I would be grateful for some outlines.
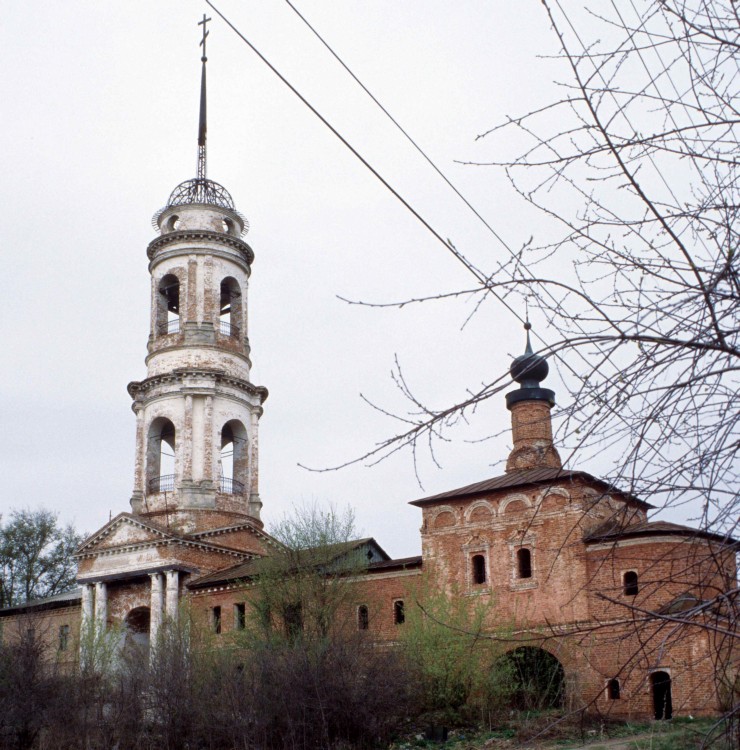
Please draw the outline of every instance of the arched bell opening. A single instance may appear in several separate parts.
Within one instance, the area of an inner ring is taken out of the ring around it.
[[[239,337],[241,328],[242,306],[242,297],[240,285],[237,280],[232,277],[226,277],[221,281],[220,288],[219,323],[220,334],[236,338]]]
[[[227,494],[244,495],[246,490],[248,473],[248,438],[245,426],[238,420],[231,420],[223,426],[221,433],[221,441],[218,478],[220,492]]]
[[[166,274],[159,282],[157,286],[156,305],[156,335],[166,335],[179,332],[180,328],[180,283],[178,277],[173,274]]]
[[[176,461],[175,456],[176,440],[175,425],[168,419],[161,416],[152,421],[148,433],[146,469],[147,493],[154,493],[171,491],[175,490]]]

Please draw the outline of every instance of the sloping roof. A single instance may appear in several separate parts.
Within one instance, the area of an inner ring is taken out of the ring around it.
[[[624,526],[614,521],[610,521],[587,534],[583,539],[588,543],[611,541],[622,539],[668,535],[692,537],[698,537],[711,540],[730,545],[738,544],[737,540],[729,536],[706,531],[665,521],[652,521]]]
[[[422,555],[403,558],[391,559],[381,562],[371,563],[368,567],[366,572],[371,573],[378,571],[384,571],[398,568],[399,569],[406,569],[418,567],[421,567],[422,563]]]
[[[36,611],[60,608],[77,604],[81,599],[81,588],[76,588],[69,591],[51,596],[38,599],[30,600],[22,604],[7,607],[0,609],[0,616],[16,614],[21,614],[32,610]]]
[[[416,500],[409,503],[419,507],[446,499],[451,499],[480,494],[492,491],[524,486],[552,483],[566,480],[581,479],[600,486],[608,491],[618,492],[630,500],[648,508],[654,507],[632,495],[623,492],[612,485],[585,472],[550,468],[536,468],[538,469],[521,470],[508,473],[456,489]]]
[[[258,571],[258,560],[250,560],[243,563],[205,575],[189,583],[188,588],[199,588],[228,583],[234,581],[253,577]],[[372,537],[361,538],[326,546],[324,552],[326,559],[322,565],[326,566],[328,562],[335,561],[345,555],[364,546],[373,547],[383,559],[375,563],[371,563],[370,566],[384,563],[390,560],[389,556]]]

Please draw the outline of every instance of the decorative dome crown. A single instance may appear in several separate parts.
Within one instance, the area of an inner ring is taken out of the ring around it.
[[[195,204],[206,204],[228,209],[235,210],[234,202],[228,191],[220,184],[205,178],[194,178],[180,183],[172,192],[168,200],[166,208],[180,205]]]

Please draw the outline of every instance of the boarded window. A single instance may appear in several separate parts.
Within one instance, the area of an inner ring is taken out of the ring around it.
[[[369,626],[369,611],[367,605],[362,605],[358,607],[358,630],[368,630]]]
[[[608,696],[610,700],[616,700],[620,699],[620,685],[619,680],[615,679],[610,679],[607,685],[607,690]]]
[[[486,566],[485,557],[481,554],[477,554],[472,557],[472,576],[473,584],[479,585],[486,582]]]
[[[216,606],[211,609],[211,624],[213,632],[217,634],[221,634],[222,627],[221,608],[220,606]]]
[[[404,604],[403,600],[396,600],[394,603],[394,620],[395,624],[403,624],[405,621],[405,613]]]
[[[634,571],[629,571],[624,573],[623,580],[624,596],[633,596],[637,595],[639,589],[638,584],[638,574]]]
[[[531,553],[529,549],[525,548],[520,548],[517,552],[517,574],[519,579],[531,578],[532,576]]]
[[[66,624],[59,627],[58,640],[58,651],[67,651],[69,647],[70,626]]]
[[[234,606],[234,624],[236,630],[244,630],[246,623],[246,610],[245,603],[236,603]]]

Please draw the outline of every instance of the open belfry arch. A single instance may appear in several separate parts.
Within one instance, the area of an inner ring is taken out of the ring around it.
[[[224,187],[207,178],[206,57],[207,20],[202,19],[202,72],[196,177],[178,185],[152,221],[158,233],[147,249],[151,282],[151,322],[146,357],[147,377],[128,386],[136,419],[135,470],[130,512],[120,514],[85,542],[78,551],[82,627],[122,625],[136,643],[153,643],[164,621],[175,622],[185,582],[195,575],[208,574],[262,556],[274,542],[262,530],[258,462],[258,425],[268,390],[252,383],[247,311],[247,294],[254,253],[243,238],[249,226]]]

